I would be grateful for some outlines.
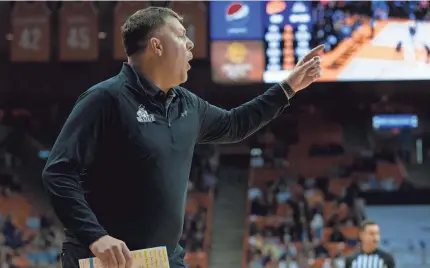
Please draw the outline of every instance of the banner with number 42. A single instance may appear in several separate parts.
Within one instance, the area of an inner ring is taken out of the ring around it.
[[[50,58],[51,48],[50,44],[51,38],[51,33],[50,29],[51,25],[51,13],[44,2],[35,1],[31,3],[27,2],[15,2],[11,15],[11,22],[13,38],[11,44],[11,60],[15,62],[39,62],[48,61]]]

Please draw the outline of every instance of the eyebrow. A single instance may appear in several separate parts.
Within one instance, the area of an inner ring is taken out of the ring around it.
[[[170,28],[173,33],[178,34],[186,34],[186,29],[182,26],[183,27],[179,27],[172,25],[171,24]]]

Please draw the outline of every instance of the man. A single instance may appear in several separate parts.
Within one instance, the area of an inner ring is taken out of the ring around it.
[[[181,17],[168,8],[152,7],[135,12],[125,23],[122,28],[123,41],[128,60],[118,75],[94,86],[81,95],[67,120],[52,149],[43,173],[43,181],[59,219],[63,222],[67,239],[64,244],[62,258],[63,268],[77,267],[78,259],[96,256],[109,268],[131,267],[130,250],[166,245],[171,268],[184,267],[184,251],[178,244],[182,231],[186,201],[187,186],[194,146],[198,143],[223,143],[240,141],[258,130],[282,112],[296,92],[306,87],[320,76],[320,62],[317,56],[324,46],[317,47],[301,60],[286,80],[272,87],[262,95],[237,108],[227,111],[211,105],[178,85],[186,81],[192,55],[193,44],[188,38],[181,22]]]
[[[346,263],[345,268],[395,268],[395,263],[392,255],[378,248],[380,239],[380,234],[379,227],[374,221],[366,220],[361,223],[359,230],[360,246],[361,247],[360,251],[346,259]]]

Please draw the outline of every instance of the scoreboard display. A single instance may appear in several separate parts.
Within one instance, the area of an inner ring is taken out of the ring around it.
[[[321,65],[323,75],[318,81],[384,81],[407,80],[430,80],[430,42],[429,1],[374,1],[370,4],[364,1],[260,1],[256,2],[240,1],[210,1],[210,33],[212,76],[214,82],[224,84],[249,83],[276,83],[285,78],[296,63],[314,46],[324,44],[325,48],[322,54],[323,60]],[[237,55],[248,55],[241,58],[231,57],[231,51],[237,51]],[[263,63],[259,60],[263,54]]]
[[[206,59],[210,51],[210,61],[213,81],[223,84],[252,83],[276,83],[285,78],[294,66],[314,45],[325,44],[321,66],[323,75],[318,81],[375,81],[430,80],[430,28],[429,11],[430,1],[374,1],[370,3],[365,1],[297,1],[212,1],[208,3],[203,1],[171,1],[171,7],[183,17],[188,36],[194,43],[193,53],[195,59]],[[4,49],[9,48],[11,62],[47,62],[53,60],[64,62],[87,62],[99,60],[100,48],[108,49],[114,60],[126,60],[121,37],[121,26],[130,15],[154,3],[154,1],[119,1],[108,8],[100,2],[82,1],[52,3],[44,1],[16,1],[10,3],[10,23],[3,22],[0,31],[5,37]],[[112,25],[99,25],[101,17],[112,19]]]
[[[211,56],[214,81],[221,83],[236,83],[259,82],[274,83],[283,79],[303,55],[310,51],[310,41],[311,37],[310,30],[312,25],[311,2],[267,1],[269,2],[210,2],[211,16],[210,20]],[[241,47],[241,54],[253,54],[248,57],[243,57],[240,62],[233,61],[227,50],[222,50],[220,44],[227,44],[223,46],[232,49]]]
[[[265,2],[265,27],[264,38],[265,46],[266,64],[263,77],[263,81],[267,83],[276,83],[286,77],[288,72],[293,68],[298,58],[300,58],[310,51],[310,41],[311,37],[310,32],[312,26],[311,11],[311,2],[295,2],[295,3],[280,1]]]

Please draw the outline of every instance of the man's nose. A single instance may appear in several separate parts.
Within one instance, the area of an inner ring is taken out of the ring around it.
[[[194,43],[189,39],[188,38],[187,44],[187,48],[188,50],[192,50],[194,47]]]

